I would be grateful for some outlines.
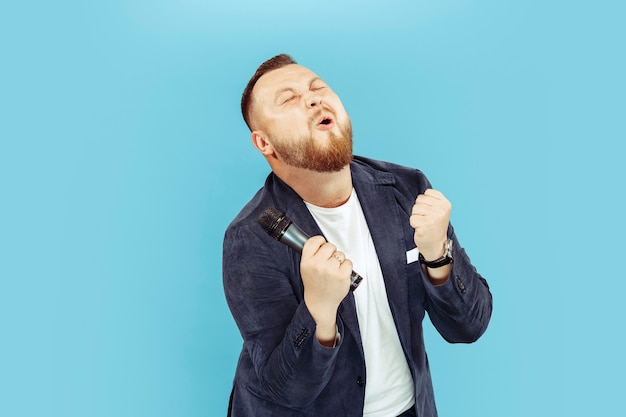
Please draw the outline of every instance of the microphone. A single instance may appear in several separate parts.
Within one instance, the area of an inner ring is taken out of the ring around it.
[[[259,216],[257,222],[265,232],[278,241],[288,246],[297,252],[302,253],[303,246],[310,236],[303,231],[290,219],[283,213],[272,207],[267,207]],[[351,281],[350,290],[354,291],[362,281],[362,277],[357,273],[353,271],[351,273]]]

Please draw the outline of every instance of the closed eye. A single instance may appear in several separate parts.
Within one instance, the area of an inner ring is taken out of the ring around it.
[[[309,86],[310,91],[314,91],[322,89],[327,88],[327,86],[321,78],[317,77],[315,77],[310,81]]]

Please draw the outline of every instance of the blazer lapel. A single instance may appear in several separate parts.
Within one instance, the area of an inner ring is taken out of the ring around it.
[[[408,302],[408,281],[406,271],[406,245],[405,234],[409,219],[396,198],[393,185],[396,179],[391,175],[383,172],[365,172],[364,168],[356,165],[353,169],[353,183],[360,202],[371,234],[382,271],[388,299],[396,324],[397,329],[403,342],[408,342],[410,338],[410,332]]]
[[[306,233],[311,236],[318,235],[323,235],[323,233],[317,224],[301,198],[285,183],[274,175],[274,186],[281,189],[273,193],[276,196],[281,196],[275,202],[277,209],[283,212]],[[363,351],[354,296],[351,291],[340,304],[338,312],[345,329],[350,332],[359,345],[361,352]]]

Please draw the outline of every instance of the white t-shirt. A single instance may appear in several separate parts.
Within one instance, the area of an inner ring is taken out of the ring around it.
[[[387,298],[382,272],[370,233],[358,198],[354,189],[348,201],[340,207],[332,208],[324,208],[305,203],[328,241],[335,245],[352,261],[354,270],[362,276],[363,280],[354,292],[361,336],[365,355],[366,375],[364,417],[385,417],[399,415],[414,404],[414,384],[399,339]]]

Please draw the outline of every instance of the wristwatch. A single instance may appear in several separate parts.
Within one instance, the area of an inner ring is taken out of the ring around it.
[[[440,258],[433,261],[427,261],[420,252],[419,255],[419,259],[421,264],[429,268],[436,268],[453,263],[452,251],[453,247],[453,242],[451,239],[447,239],[447,240],[444,244],[444,255]]]

